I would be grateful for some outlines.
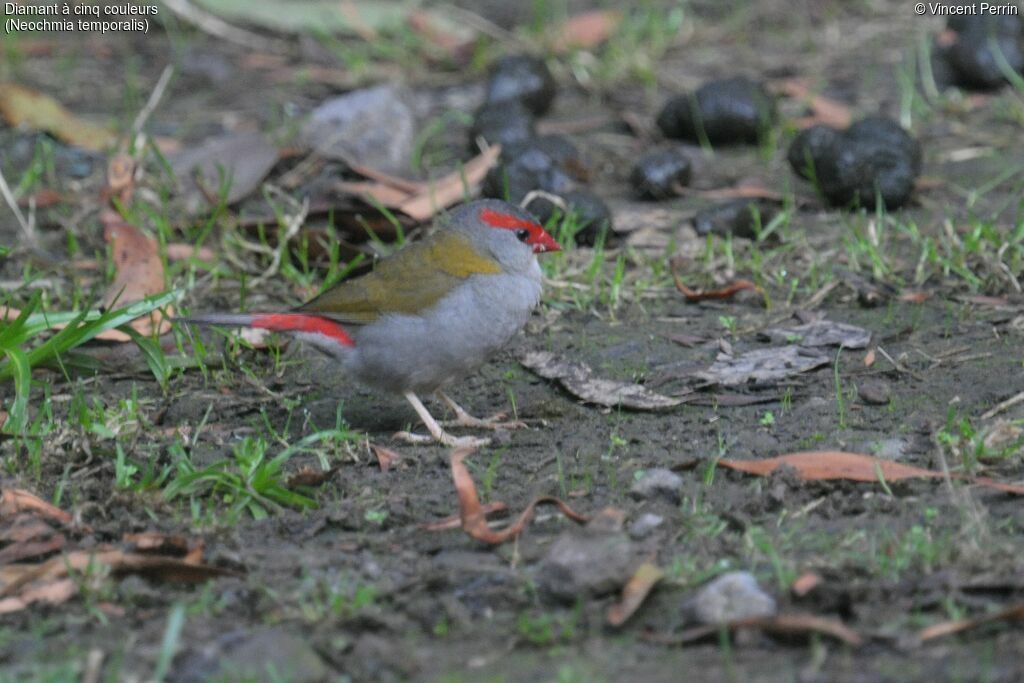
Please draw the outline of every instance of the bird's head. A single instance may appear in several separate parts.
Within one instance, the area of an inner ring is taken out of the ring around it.
[[[561,247],[558,243],[544,228],[525,212],[510,205],[505,205],[513,211],[502,208],[483,207],[479,209],[478,217],[481,222],[492,229],[511,231],[517,240],[525,245],[530,246],[534,254],[556,251],[560,251]]]
[[[539,273],[535,255],[562,250],[560,245],[537,221],[530,213],[504,201],[492,199],[485,199],[467,203],[455,208],[441,219],[442,225],[466,235],[480,255],[496,260],[505,272],[518,273]]]

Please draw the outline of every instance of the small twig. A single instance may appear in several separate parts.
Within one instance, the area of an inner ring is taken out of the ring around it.
[[[164,68],[145,105],[139,112],[134,121],[132,127],[132,139],[140,134],[145,124],[158,105],[164,94],[174,71],[174,67],[169,64]]]
[[[22,213],[12,192],[1,170],[0,171],[0,193],[14,214],[22,231],[25,240],[32,248],[37,248],[39,244],[37,232],[36,234],[34,223],[27,220]]]
[[[299,233],[309,212],[309,197],[304,197],[297,213],[287,218],[287,223],[285,229],[285,234],[279,237],[277,248],[274,250],[271,264],[262,274],[252,281],[253,286],[257,286],[276,275],[280,267],[284,251],[288,249],[290,241]]]
[[[919,380],[924,380],[919,374],[912,370],[911,370],[893,358],[881,345],[875,347],[878,352],[887,360],[890,362],[897,371],[911,376]]]
[[[521,208],[527,209],[532,202],[538,199],[544,199],[552,203],[564,212],[567,210],[567,205],[564,199],[557,195],[541,190],[533,190],[526,194],[520,203]]]
[[[989,419],[1002,412],[1020,403],[1024,402],[1024,392],[1021,392],[1003,401],[981,415],[981,419]]]
[[[825,285],[814,294],[803,304],[802,308],[809,311],[819,306],[832,291],[838,287],[840,281],[834,280]]]

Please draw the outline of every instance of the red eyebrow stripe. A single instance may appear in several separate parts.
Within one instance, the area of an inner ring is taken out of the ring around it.
[[[326,318],[304,314],[294,313],[256,315],[252,320],[252,327],[282,332],[300,332],[320,334],[333,339],[344,346],[355,347],[355,342],[340,324]]]
[[[523,219],[513,215],[499,212],[489,209],[484,209],[479,213],[481,220],[494,227],[508,229],[513,229],[522,228],[530,230],[535,230],[541,227],[537,223]]]

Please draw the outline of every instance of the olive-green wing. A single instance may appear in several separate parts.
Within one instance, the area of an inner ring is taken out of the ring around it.
[[[340,322],[358,324],[370,323],[385,313],[417,313],[431,307],[461,282],[473,274],[494,274],[502,272],[500,266],[494,259],[477,252],[466,237],[454,232],[444,231],[435,234],[429,238],[406,247],[378,263],[373,271],[363,276],[341,283],[296,309],[302,312],[316,313]]]

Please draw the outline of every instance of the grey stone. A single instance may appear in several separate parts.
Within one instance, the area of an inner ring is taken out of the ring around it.
[[[744,571],[734,571],[722,575],[701,588],[685,607],[686,611],[697,621],[704,624],[720,624],[747,618],[773,616],[777,611],[776,601],[759,586],[756,579],[751,573]]]
[[[653,513],[644,513],[631,524],[628,531],[631,538],[639,540],[648,536],[656,529],[664,523],[664,517]]]
[[[681,500],[681,489],[684,483],[682,477],[665,468],[655,468],[644,471],[639,478],[634,481],[629,493],[636,500],[661,498],[673,504],[679,504]]]
[[[877,457],[889,460],[900,460],[905,456],[909,445],[905,439],[894,437],[881,440],[870,445],[870,451]]]
[[[633,545],[627,536],[619,531],[609,532],[605,530],[584,528],[566,531],[557,538],[536,570],[536,582],[541,592],[554,599],[565,602],[572,602],[580,597],[604,595],[618,590],[630,577],[635,564]]]
[[[404,89],[389,84],[351,92],[326,101],[313,111],[302,132],[302,140],[325,157],[358,163],[384,172],[397,174],[408,173],[410,166],[410,155],[416,131],[416,123],[410,97]]]
[[[861,380],[857,384],[858,395],[864,403],[871,405],[885,405],[890,402],[892,395],[892,390],[890,384],[882,380],[869,378]]]

